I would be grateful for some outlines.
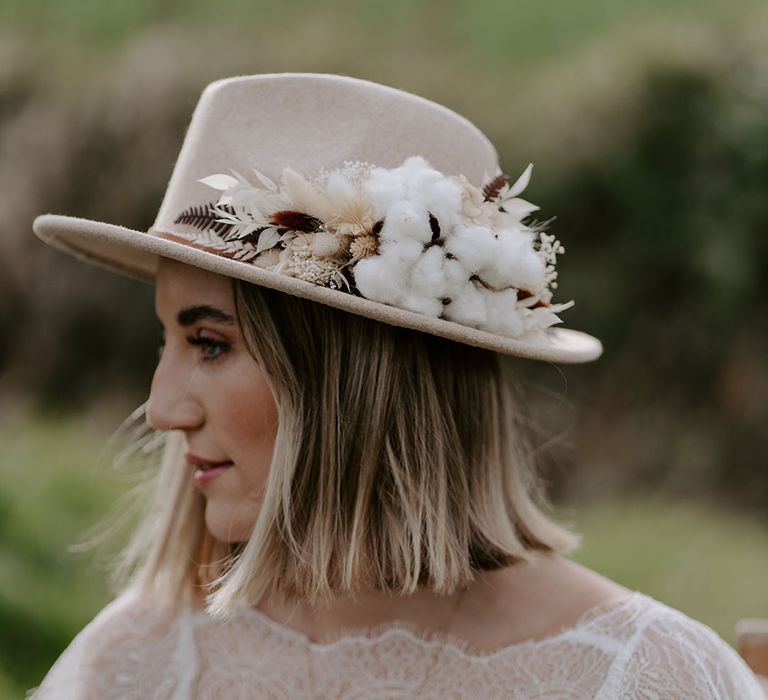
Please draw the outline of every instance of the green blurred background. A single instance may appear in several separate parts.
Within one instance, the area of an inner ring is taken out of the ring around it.
[[[1,0],[0,19],[0,440],[0,697],[17,697],[39,680],[72,637],[108,600],[104,566],[119,543],[78,553],[67,550],[103,520],[128,482],[110,463],[104,444],[123,419],[146,398],[160,338],[152,310],[152,287],[80,263],[42,244],[31,233],[31,220],[41,212],[66,213],[145,230],[153,223],[193,108],[205,84],[220,77],[261,72],[316,71],[348,74],[403,88],[445,104],[474,121],[497,145],[505,171],[516,175],[531,161],[537,165],[527,194],[567,249],[558,262],[560,301],[577,300],[563,316],[565,325],[586,330],[604,340],[605,355],[586,367],[512,361],[531,387],[543,469],[560,517],[585,534],[578,561],[697,617],[734,643],[733,626],[742,616],[768,616],[768,286],[768,9],[761,0],[581,0],[325,2],[134,0],[129,2]]]

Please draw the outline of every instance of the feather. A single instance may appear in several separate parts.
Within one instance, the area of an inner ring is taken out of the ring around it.
[[[273,213],[271,219],[271,223],[279,227],[291,230],[309,233],[318,231],[323,223],[318,219],[301,211],[288,210],[284,210]]]
[[[482,192],[484,197],[484,201],[492,201],[498,198],[501,189],[511,180],[510,176],[504,174],[500,174],[484,186]]]
[[[284,191],[297,209],[303,211],[321,221],[326,221],[329,217],[328,204],[326,198],[308,181],[302,175],[287,166],[282,172],[282,182]]]

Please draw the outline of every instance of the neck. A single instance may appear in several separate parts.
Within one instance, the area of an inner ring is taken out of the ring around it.
[[[432,633],[453,634],[456,620],[475,586],[447,595],[443,595],[422,589],[408,595],[400,595],[379,591],[364,591],[352,597],[340,597],[327,604],[310,605],[299,601],[288,601],[272,595],[257,606],[260,611],[277,622],[300,632],[314,642],[329,642],[352,630],[367,629],[398,622]]]

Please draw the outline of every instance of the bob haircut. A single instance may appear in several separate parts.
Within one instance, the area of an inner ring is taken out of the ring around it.
[[[544,513],[546,502],[535,467],[525,408],[515,384],[496,353],[405,328],[392,326],[270,289],[232,279],[236,314],[246,347],[263,370],[278,407],[278,429],[260,511],[248,542],[224,543],[215,540],[204,525],[204,496],[195,490],[184,459],[182,431],[164,432],[160,466],[144,484],[145,510],[127,545],[117,557],[110,582],[119,589],[131,584],[165,604],[202,600],[210,614],[224,618],[238,606],[252,606],[268,593],[317,604],[367,588],[409,594],[420,586],[445,595],[472,582],[477,573],[527,561],[533,551],[571,552],[578,546],[579,536],[552,521]]]

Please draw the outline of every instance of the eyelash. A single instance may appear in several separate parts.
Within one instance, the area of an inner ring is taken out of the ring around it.
[[[203,350],[203,354],[202,361],[207,362],[213,362],[221,358],[230,348],[230,344],[224,341],[219,341],[206,336],[199,335],[197,336],[187,336],[187,340],[191,345],[202,346]],[[212,356],[206,354],[212,350],[218,351],[216,355]]]
[[[186,337],[188,344],[196,346],[201,346],[203,350],[202,362],[214,362],[220,359],[231,347],[230,343],[223,341],[219,341],[209,337],[201,335]],[[158,356],[159,358],[162,354],[166,342],[162,342],[158,349]],[[216,355],[212,356],[207,353],[213,350],[219,351]]]

